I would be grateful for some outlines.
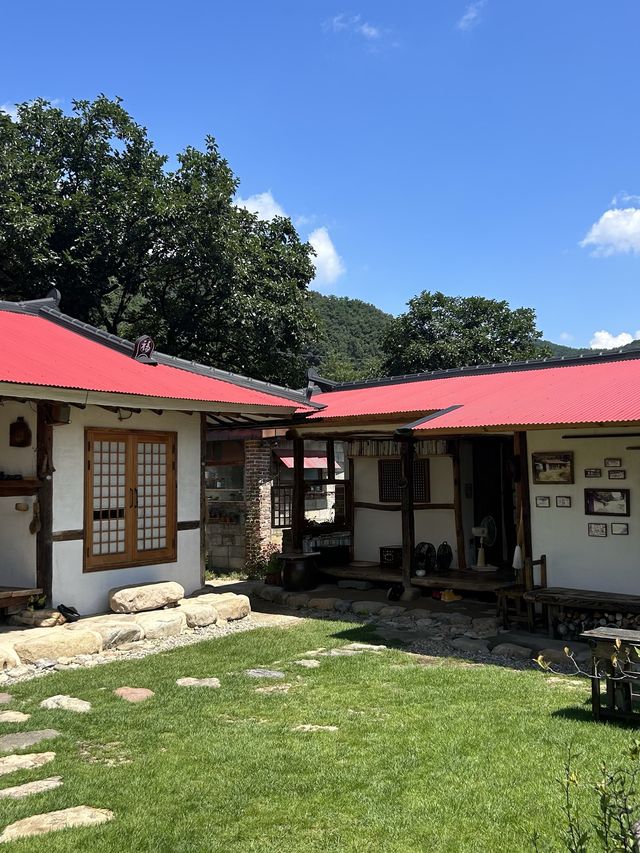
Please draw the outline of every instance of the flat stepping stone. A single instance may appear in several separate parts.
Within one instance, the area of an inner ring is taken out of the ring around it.
[[[63,784],[62,777],[57,776],[35,781],[12,787],[5,788],[0,790],[0,799],[6,798],[13,799],[21,799],[36,794],[49,791],[59,787]]]
[[[32,816],[18,821],[6,827],[0,838],[0,843],[74,827],[95,826],[113,820],[114,814],[109,810],[90,807],[83,805]]]
[[[38,768],[54,760],[55,756],[55,752],[42,752],[44,753],[10,755],[0,758],[0,777],[19,770],[28,770]]]
[[[301,724],[293,728],[292,731],[299,732],[316,732],[323,731],[334,732],[338,731],[338,726],[325,725]]]
[[[287,683],[279,684],[261,687],[257,687],[255,690],[256,693],[265,694],[277,694],[279,693],[284,694],[288,693],[293,685]]]
[[[253,678],[268,678],[277,679],[285,677],[285,673],[277,670],[272,670],[264,668],[257,668],[253,669],[244,670],[246,675]]]
[[[40,702],[40,707],[49,710],[65,710],[80,713],[88,713],[92,707],[90,702],[66,695],[59,694],[48,698]]]
[[[320,662],[315,659],[303,659],[294,661],[295,664],[309,669],[316,668],[320,667]]]
[[[2,711],[0,714],[0,723],[18,723],[25,722],[30,719],[31,715],[27,714],[17,711]]]
[[[60,736],[60,732],[53,729],[43,729],[34,731],[9,734],[0,737],[0,752],[14,752],[21,749],[36,745],[45,740],[56,738]]]
[[[132,703],[136,703],[144,701],[154,696],[156,694],[152,690],[145,688],[135,688],[124,686],[113,690],[114,694],[127,701]]]
[[[11,694],[4,692],[0,692],[0,705],[7,704],[11,702],[13,698]]]
[[[386,650],[387,646],[380,644],[379,645],[360,642],[353,642],[343,647],[343,648],[351,650],[360,651],[372,651],[377,652],[381,651]]]
[[[219,688],[221,684],[220,680],[215,677],[202,678],[185,677],[177,679],[176,684],[180,686],[198,686],[212,688]]]
[[[361,651],[352,649],[342,648],[336,648],[328,651],[320,652],[319,655],[323,657],[340,657],[355,656],[361,653]]]

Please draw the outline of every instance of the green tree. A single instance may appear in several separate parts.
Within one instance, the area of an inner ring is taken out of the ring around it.
[[[540,344],[541,332],[537,330],[535,311],[529,308],[511,309],[507,302],[478,297],[457,297],[425,291],[408,302],[409,310],[391,321],[382,341],[385,357],[382,367],[385,374],[392,375],[544,357],[548,353]]]
[[[301,381],[305,360],[303,355],[317,332],[308,299],[308,284],[313,279],[312,248],[301,241],[289,219],[279,218],[267,223],[233,204],[238,181],[210,137],[203,152],[190,147],[180,154],[175,171],[166,169],[167,158],[156,151],[145,130],[125,110],[120,101],[101,96],[92,101],[74,101],[71,116],[42,99],[19,105],[17,122],[0,112],[0,296],[9,299],[38,298],[54,285],[61,290],[63,311],[119,335],[151,333],[165,351],[286,384]]]

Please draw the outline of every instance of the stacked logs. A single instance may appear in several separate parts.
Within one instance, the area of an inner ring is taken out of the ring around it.
[[[569,638],[576,637],[584,631],[600,627],[607,627],[631,630],[640,630],[640,614],[627,613],[610,611],[584,611],[566,608],[562,612],[558,618],[555,626],[558,636],[562,638]]]

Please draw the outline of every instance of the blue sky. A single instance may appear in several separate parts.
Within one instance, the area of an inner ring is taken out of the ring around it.
[[[136,119],[147,126],[160,151],[173,155],[187,144],[200,146],[207,132],[214,135],[241,182],[240,199],[265,213],[284,210],[319,250],[317,287],[325,292],[362,298],[397,314],[409,298],[425,288],[453,294],[480,294],[535,308],[545,337],[575,345],[615,344],[640,335],[640,66],[638,60],[640,5],[636,0],[520,0],[406,0],[402,3],[310,0],[237,0],[226,2],[143,0],[105,3],[24,1],[3,5],[3,48],[0,54],[0,105],[45,96],[68,108],[72,99],[119,94]]]

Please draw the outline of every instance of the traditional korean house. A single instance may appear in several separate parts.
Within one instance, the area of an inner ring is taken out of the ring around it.
[[[546,579],[534,570],[527,586],[551,588],[527,590],[534,600],[640,613],[640,490],[640,350],[599,353],[580,357],[459,369],[371,381],[336,384],[317,377],[310,379],[309,400],[322,406],[289,429],[296,464],[291,517],[294,549],[319,552],[325,571],[334,577],[391,581],[404,579],[405,587],[501,592],[518,581],[511,566],[546,556]],[[309,440],[326,442],[327,473],[324,482],[342,493],[332,520],[322,531],[306,517],[302,460]],[[331,559],[331,544],[345,545],[337,558]]]
[[[212,426],[267,426],[293,422],[315,408],[300,393],[154,352],[150,337],[131,343],[68,317],[59,311],[59,294],[54,289],[46,299],[18,303],[0,301],[0,610],[18,607],[36,596],[75,607],[84,614],[105,610],[110,587],[170,579],[179,581],[189,593],[203,582],[206,510],[204,472],[207,430]]]

